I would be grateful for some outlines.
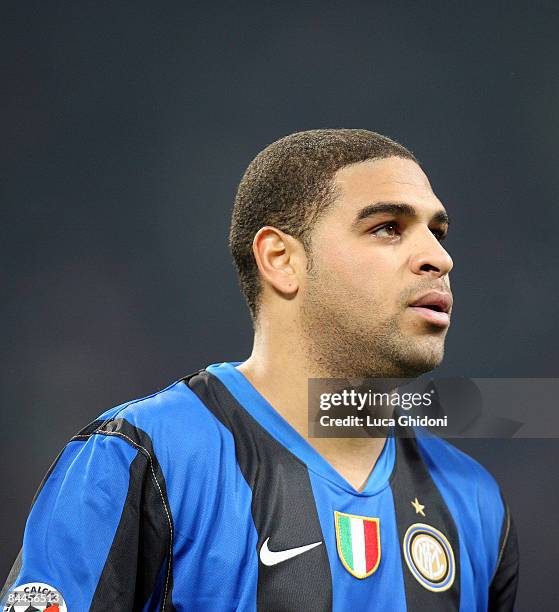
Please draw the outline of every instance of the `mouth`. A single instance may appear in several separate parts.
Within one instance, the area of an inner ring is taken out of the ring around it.
[[[432,291],[425,294],[413,302],[409,306],[413,311],[427,321],[438,327],[448,327],[450,324],[450,314],[452,306],[452,298],[449,293],[436,291]]]

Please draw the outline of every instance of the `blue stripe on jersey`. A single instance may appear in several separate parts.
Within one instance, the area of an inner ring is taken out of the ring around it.
[[[457,525],[460,545],[461,604],[460,611],[487,610],[488,587],[496,568],[500,537],[504,518],[504,508],[498,485],[491,475],[478,463],[447,442],[429,435],[418,435],[417,439],[420,452]]]
[[[26,524],[23,549],[22,569],[14,585],[19,585],[32,582],[42,582],[60,590],[69,610],[86,610],[90,608],[91,601],[108,554],[127,494],[129,481],[129,467],[139,451],[120,439],[94,436],[86,442],[75,441],[68,444],[37,498]]]
[[[239,403],[250,413],[253,418],[284,446],[305,463],[310,470],[315,472],[348,492],[354,494],[356,490],[280,415],[262,395],[257,391],[243,374],[235,366],[243,362],[225,362],[208,366],[206,370],[221,380]],[[388,438],[383,450],[365,487],[359,494],[366,496],[374,495],[385,486],[392,472],[395,456],[395,444],[393,438]]]
[[[355,494],[350,496],[344,491],[310,472],[311,481],[330,562],[333,586],[333,612],[346,612],[350,610],[375,610],[375,612],[402,612],[406,610],[406,603],[398,534],[392,492],[388,484],[374,495]],[[379,518],[380,524],[381,559],[378,569],[366,579],[357,579],[346,570],[339,558],[334,525],[334,510],[354,515]]]

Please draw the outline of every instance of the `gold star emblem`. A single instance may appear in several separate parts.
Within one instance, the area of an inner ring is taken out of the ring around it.
[[[409,503],[415,508],[416,514],[420,514],[425,517],[425,514],[423,510],[424,510],[425,506],[420,504],[416,496],[415,500]]]

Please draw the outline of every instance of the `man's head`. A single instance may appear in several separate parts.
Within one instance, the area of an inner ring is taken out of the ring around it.
[[[288,316],[296,325],[314,362],[322,362],[333,374],[353,376],[398,376],[415,375],[434,368],[442,359],[447,328],[446,315],[409,306],[430,290],[449,293],[448,275],[453,263],[438,241],[448,230],[444,210],[411,152],[386,137],[364,130],[316,130],[289,135],[266,148],[250,164],[239,186],[231,225],[230,246],[250,310],[257,327],[262,316]],[[431,298],[431,306],[448,310],[448,304],[436,304]]]

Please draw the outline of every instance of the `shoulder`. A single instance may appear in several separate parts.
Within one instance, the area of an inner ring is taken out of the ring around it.
[[[163,389],[146,396],[128,401],[103,412],[91,423],[80,431],[72,440],[85,442],[85,446],[96,453],[117,446],[128,445],[145,456],[149,464],[158,464],[168,478],[179,472],[198,470],[202,465],[209,467],[214,458],[220,457],[222,446],[231,444],[229,433],[185,383],[183,379],[179,379]]]
[[[447,441],[431,435],[420,435],[418,439],[418,446],[432,476],[441,480],[450,486],[470,496],[474,494],[476,498],[480,496],[498,506],[502,506],[501,494],[498,483],[489,471],[476,460]]]
[[[149,437],[152,443],[158,445],[164,442],[181,438],[183,442],[188,441],[192,443],[202,440],[207,436],[215,433],[217,422],[211,413],[185,383],[183,379],[179,379],[163,389],[144,397],[134,399],[114,407],[104,412],[94,421],[101,426],[95,432],[100,433],[105,433],[110,430],[120,431],[118,424],[122,423],[122,430],[135,430]]]
[[[132,474],[132,461],[139,475],[135,479],[140,490],[146,484],[154,483],[157,496],[164,496],[173,516],[180,517],[186,500],[201,499],[201,491],[218,490],[214,485],[223,479],[225,462],[229,466],[235,463],[235,447],[232,435],[181,379],[161,390],[147,396],[131,400],[107,410],[75,436],[63,451],[59,469],[64,471],[70,467],[69,462],[80,459],[80,465],[88,464],[92,469],[80,478],[91,485],[96,484],[103,475],[105,466],[109,464],[122,475]],[[183,530],[188,521],[180,520]]]

